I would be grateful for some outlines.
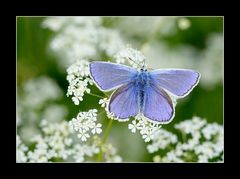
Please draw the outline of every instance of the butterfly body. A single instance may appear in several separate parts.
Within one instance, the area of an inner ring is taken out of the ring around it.
[[[145,98],[145,91],[150,84],[150,80],[149,73],[145,70],[141,69],[134,77],[133,83],[134,83],[136,90],[138,102],[137,101],[139,108],[139,112],[142,112],[144,104]]]
[[[124,119],[134,116],[140,113],[152,121],[162,123],[168,123],[173,119],[175,112],[174,105],[169,93],[170,93],[180,98],[186,96],[198,83],[200,76],[198,72],[192,70],[180,69],[169,69],[149,71],[144,68],[140,69],[139,71],[133,68],[123,65],[106,62],[92,62],[90,65],[90,73],[94,81],[101,90],[110,90],[117,89],[111,94],[108,110],[114,114],[117,118]]]

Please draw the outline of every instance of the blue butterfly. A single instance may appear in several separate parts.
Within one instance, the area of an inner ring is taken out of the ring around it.
[[[192,70],[182,69],[165,69],[149,71],[143,67],[139,70],[123,65],[107,62],[91,62],[89,66],[91,77],[99,88],[103,91],[108,91],[116,89],[111,95],[108,107],[109,112],[112,112],[117,118],[124,119],[130,118],[131,116],[135,116],[140,113],[150,120],[160,123],[169,123],[173,118],[175,113],[174,104],[169,94],[169,93],[179,98],[184,97],[198,84],[200,77],[200,73]]]

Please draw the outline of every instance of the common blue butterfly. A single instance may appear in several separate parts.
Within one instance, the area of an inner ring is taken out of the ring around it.
[[[111,95],[108,107],[109,112],[112,112],[117,118],[126,119],[132,116],[135,116],[139,113],[143,114],[146,118],[159,123],[169,123],[173,119],[175,112],[173,101],[169,94],[173,95],[179,98],[185,97],[198,83],[200,78],[200,73],[193,70],[183,69],[164,69],[149,71],[144,67],[139,70],[128,66],[107,62],[92,62],[89,64],[91,77],[99,88],[104,91],[108,91],[116,89]]]

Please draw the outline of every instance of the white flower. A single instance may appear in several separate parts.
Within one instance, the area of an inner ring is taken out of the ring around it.
[[[27,160],[26,152],[28,149],[28,147],[22,143],[22,142],[19,136],[17,134],[16,139],[16,161],[19,162],[26,162]]]
[[[100,134],[102,131],[101,127],[103,126],[99,123],[96,123],[97,119],[97,110],[95,109],[90,109],[90,110],[86,112],[82,112],[78,113],[77,117],[72,119],[73,120],[69,121],[69,126],[72,131],[76,131],[78,133],[78,137],[83,141],[85,142],[90,137],[91,133],[94,134]]]
[[[108,162],[121,162],[122,160],[122,158],[118,155],[116,155],[117,151],[116,148],[115,148],[110,144],[105,144],[103,145],[102,146],[102,150],[104,154],[105,161]]]
[[[89,83],[91,85],[93,84],[92,81],[89,76],[89,67],[88,69],[89,62],[88,62],[85,60],[78,60],[80,61],[76,61],[76,63],[72,64],[67,70],[68,76],[67,74],[67,79],[69,83],[68,90],[66,95],[68,96],[73,95],[72,100],[76,106],[80,104],[80,101],[83,101],[83,97],[85,92],[88,93],[90,93],[90,89],[88,87]]]
[[[113,112],[109,113],[111,112],[107,111],[109,110],[105,108],[106,114],[107,112],[107,117],[110,119],[115,119],[115,116]]]
[[[78,137],[83,141],[87,141],[87,138],[91,137],[90,136],[87,132],[86,134],[86,130],[80,129],[79,129],[78,133],[79,131]]]
[[[59,121],[63,119],[64,119],[68,112],[68,111],[66,107],[67,106],[55,104],[49,104],[45,110],[44,109],[42,118],[48,119],[48,121],[55,122]]]
[[[176,162],[208,162],[216,157],[220,161],[222,160],[223,152],[223,127],[220,125],[215,123],[211,124],[207,123],[206,120],[199,117],[193,117],[192,119],[186,120],[179,123],[175,125],[175,128],[179,130],[185,137],[184,142],[179,142],[176,135],[172,134],[164,129],[158,130],[153,135],[151,144],[147,145],[147,149],[150,154],[157,151],[160,149],[164,150],[167,154],[165,156],[161,156],[161,161]]]
[[[101,107],[106,107],[108,103],[109,102],[107,98],[103,98],[105,99],[100,99],[99,102],[100,105],[101,103]]]
[[[133,120],[131,124],[128,125],[128,129],[130,129],[132,133],[136,133],[136,132],[138,129],[140,133],[145,142],[148,142],[154,137],[161,126],[161,125],[154,123],[152,123],[145,118],[142,114],[137,114],[139,115],[135,116],[135,120]]]
[[[118,155],[115,155],[110,158],[112,159],[107,162],[111,162],[110,161],[114,163],[118,163],[122,162],[122,158]]]
[[[202,75],[201,79],[200,84],[201,85],[207,89],[211,89],[211,88],[215,87],[216,84],[224,82],[223,81],[223,77],[224,71],[223,73],[224,57],[224,41],[223,34],[221,33],[214,33],[216,34],[211,34],[207,40],[207,47],[203,50],[201,54],[198,55],[199,60],[197,60],[196,66],[196,70],[200,71]]]
[[[160,149],[165,149],[168,145],[173,144],[175,144],[177,141],[177,136],[163,129],[158,129],[160,130],[157,130],[154,134],[152,138],[152,143],[147,146],[148,152],[151,153],[158,151]]]
[[[130,132],[135,133],[136,132],[138,123],[137,124],[136,120],[133,120],[131,125],[130,123],[128,126],[128,128],[132,131]]]
[[[35,109],[39,109],[48,101],[52,100],[56,100],[62,97],[63,94],[60,88],[56,82],[52,79],[48,77],[44,76],[39,76],[41,77],[31,79],[26,82],[23,87],[23,93],[26,95],[22,95],[21,101],[20,103],[23,107],[27,106],[28,108]],[[21,111],[25,114],[19,114],[22,115],[26,115],[25,112],[26,111]],[[35,117],[31,120],[35,120],[36,117]],[[31,118],[30,115],[29,118]]]
[[[95,118],[97,115],[98,110],[96,109],[91,109],[88,111],[88,115],[93,118]]]
[[[204,119],[202,119],[199,117],[194,116],[192,120],[186,120],[175,125],[175,128],[187,134],[192,134],[192,135],[198,131],[206,124],[206,120]]]
[[[157,155],[153,157],[153,162],[161,162],[161,157],[158,155]]]
[[[171,152],[168,152],[166,156],[167,156],[168,161],[172,161],[172,162],[176,161],[180,160],[179,159],[173,151],[169,151]]]
[[[72,97],[72,101],[73,101],[75,105],[79,105],[79,101],[80,101],[84,100],[80,97],[80,99],[76,97]]]
[[[142,135],[142,139],[143,138],[145,142],[149,142],[152,138],[154,136],[150,133],[152,132],[146,132]]]
[[[50,159],[54,157],[57,157],[57,154],[55,150],[50,149],[47,153],[47,159]]]
[[[219,125],[215,123],[207,125],[205,128],[203,128],[202,132],[204,136],[207,140],[210,140],[212,136],[216,135],[217,133],[218,135],[219,130],[221,130],[219,127]]]
[[[146,58],[142,53],[142,52],[139,51],[132,48],[130,48],[128,47],[117,53],[114,57],[117,63],[122,63],[122,62],[124,63],[126,59],[130,65],[135,68],[142,68],[143,65],[145,65],[144,62]]]
[[[208,161],[208,157],[205,155],[198,155],[198,162],[201,163],[207,163]]]
[[[103,17],[50,17],[46,18],[42,25],[46,28],[50,28],[52,30],[56,32],[56,34],[50,43],[50,48],[53,53],[58,56],[58,62],[61,67],[65,67],[73,63],[75,59],[82,58],[94,59],[99,58],[99,54],[103,53],[107,55],[107,56],[111,56],[121,49],[123,46],[123,40],[118,30],[113,29],[109,27],[107,28],[102,25]]]
[[[101,126],[102,126],[99,122],[97,125],[94,123],[95,124],[92,129],[91,131],[93,135],[94,134],[96,133],[99,134],[102,132]]]

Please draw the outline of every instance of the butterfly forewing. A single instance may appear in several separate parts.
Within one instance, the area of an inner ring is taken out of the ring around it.
[[[110,90],[118,87],[121,85],[131,82],[132,76],[134,76],[137,72],[138,71],[134,69],[126,66],[112,63],[106,62],[93,62],[91,63],[90,64],[90,73],[93,79],[102,90]]]
[[[158,86],[167,90],[173,94],[179,97],[183,97],[187,95],[197,84],[199,80],[200,76],[201,75],[197,72],[192,70],[178,69],[171,69],[167,70],[159,70],[151,71],[150,74],[152,79],[152,83],[156,84]]]

